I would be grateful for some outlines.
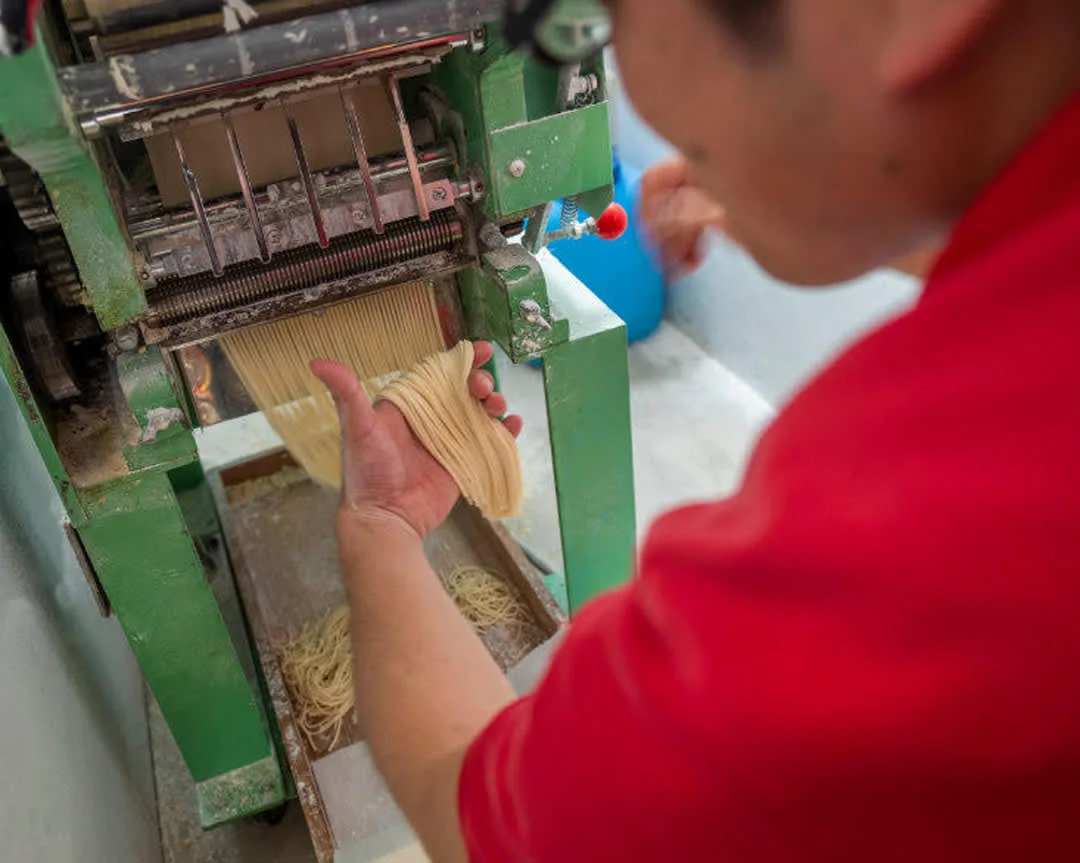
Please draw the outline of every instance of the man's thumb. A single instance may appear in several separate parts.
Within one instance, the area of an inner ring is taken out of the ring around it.
[[[376,416],[372,404],[354,372],[346,366],[326,360],[316,360],[311,363],[310,368],[312,372],[329,390],[337,405],[342,431],[343,445],[347,448],[351,444],[360,442],[371,430],[376,420]]]

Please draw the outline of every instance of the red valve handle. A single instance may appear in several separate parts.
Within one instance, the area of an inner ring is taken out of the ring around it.
[[[612,203],[596,221],[596,235],[603,240],[611,241],[620,239],[627,231],[629,224],[629,217],[624,207],[617,203]]]

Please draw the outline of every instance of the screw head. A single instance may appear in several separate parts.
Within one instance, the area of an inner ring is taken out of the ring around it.
[[[444,202],[447,198],[447,190],[441,187],[432,188],[432,199],[438,202]]]
[[[509,170],[510,175],[515,178],[518,179],[524,176],[527,166],[524,160],[520,158],[514,160],[510,163]]]
[[[129,325],[116,331],[114,335],[116,345],[121,351],[128,352],[132,352],[138,349],[140,342],[140,338],[138,330],[133,326]]]

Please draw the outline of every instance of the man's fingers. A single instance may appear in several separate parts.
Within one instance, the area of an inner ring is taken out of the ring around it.
[[[471,373],[468,382],[469,391],[472,396],[483,403],[488,414],[497,418],[503,416],[506,412],[508,407],[506,398],[495,391],[494,378],[487,372],[480,369]]]
[[[724,209],[699,190],[691,187],[684,187],[668,193],[662,201],[657,203],[653,220],[645,225],[649,238],[659,252],[664,269],[692,271],[701,264],[703,239],[708,229],[718,229],[728,234],[728,226]]]
[[[349,442],[360,440],[369,433],[376,420],[376,416],[370,400],[353,371],[344,365],[324,360],[315,360],[310,365],[311,372],[324,383],[334,398],[338,408],[344,441]]]
[[[519,437],[524,427],[524,420],[519,416],[513,415],[507,417],[503,420],[503,424],[512,435],[515,438]]]
[[[485,365],[493,359],[494,355],[494,349],[491,343],[486,341],[478,341],[474,343],[474,368],[478,368]]]
[[[502,394],[495,393],[488,398],[483,402],[485,409],[490,416],[497,418],[504,416],[508,409],[508,404],[506,399]]]
[[[494,393],[494,380],[490,373],[482,370],[478,370],[471,373],[468,380],[470,394],[475,398],[482,401],[489,398]]]
[[[686,184],[689,180],[689,166],[685,159],[680,156],[676,156],[654,164],[643,174],[641,186],[643,190],[650,191],[657,189],[669,189]]]

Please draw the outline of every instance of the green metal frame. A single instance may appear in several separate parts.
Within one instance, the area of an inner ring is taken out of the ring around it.
[[[636,534],[626,326],[577,280],[558,267],[550,280],[540,262],[520,245],[504,245],[481,253],[481,266],[460,274],[459,281],[469,335],[496,341],[515,364],[542,358],[569,608],[572,614],[601,592],[625,582],[631,576]],[[469,162],[489,180],[485,214],[496,223],[518,216],[559,197],[574,195],[584,211],[597,216],[613,201],[611,147],[607,102],[560,112],[556,102],[557,71],[524,55],[508,53],[496,29],[489,28],[489,45],[482,53],[455,52],[433,74],[447,101],[462,117]],[[602,59],[582,69],[604,81]],[[539,316],[525,314],[524,305],[538,311]]]
[[[586,287],[561,266],[547,268],[551,302],[570,323],[570,340],[547,351],[542,359],[551,448],[553,457],[569,611],[573,616],[592,598],[627,581],[632,574],[636,542],[636,520],[626,325]]]
[[[128,473],[103,485],[78,487],[71,481],[48,425],[5,332],[0,340],[0,364],[98,578],[128,638],[197,785],[202,822],[208,827],[279,806],[287,797],[286,779],[278,758],[247,639],[230,632],[210,584],[200,548],[209,540],[189,525],[177,491],[178,480],[189,486],[202,484],[194,439],[167,359],[156,349],[119,356],[116,372],[132,416],[117,419],[137,430],[123,451]],[[40,174],[62,225],[93,310],[103,330],[113,330],[131,321],[145,309],[145,299],[129,246],[98,163],[66,110],[49,56],[40,38],[38,46],[19,57],[3,61],[0,89],[0,127],[11,149]]]
[[[483,205],[485,214],[496,223],[504,221],[558,198],[574,195],[585,212],[598,217],[613,200],[613,175],[609,115],[606,102],[562,112],[556,104],[558,72],[522,53],[510,52],[497,27],[488,27],[488,46],[481,52],[455,51],[434,70],[432,78],[447,102],[461,118],[465,129],[467,162],[488,180],[487,196]],[[599,58],[582,70],[605,83],[603,61]]]
[[[571,616],[596,595],[625,582],[632,573],[636,531],[626,325],[577,279],[559,265],[546,268],[519,246],[509,246],[484,256],[484,268],[464,272],[460,278],[469,336],[496,341],[514,363],[542,359],[568,604]],[[519,302],[531,300],[543,309],[551,329],[523,320]],[[496,264],[502,263],[509,268],[500,272]]]
[[[145,298],[122,227],[116,217],[113,201],[98,164],[64,102],[58,86],[55,70],[45,46],[44,34],[39,34],[38,45],[21,56],[4,60],[0,100],[0,128],[12,151],[36,170],[42,178],[64,230],[91,305],[103,330],[113,330],[138,316],[146,307]]]
[[[53,435],[51,419],[37,401],[6,332],[0,327],[0,371],[11,388],[88,558],[125,632],[197,785],[202,822],[208,827],[279,806],[292,791],[228,566],[219,523],[198,462],[187,395],[175,379],[171,360],[156,349],[117,355],[114,370],[128,411],[115,419],[126,435],[121,454],[126,469],[109,482],[80,486],[73,482]],[[575,611],[591,597],[629,577],[635,538],[625,327],[582,284],[559,276],[550,282],[536,258],[518,246],[504,245],[485,251],[479,265],[458,277],[469,333],[497,341],[517,363],[543,357],[570,606]],[[597,216],[613,199],[607,103],[561,112],[556,105],[557,72],[509,50],[494,27],[484,51],[455,50],[431,77],[452,110],[449,119],[472,171],[487,180],[483,214],[502,224],[556,197],[573,195],[585,211]],[[90,306],[105,332],[133,322],[146,309],[138,259],[132,255],[103,166],[64,104],[43,31],[35,48],[15,59],[0,60],[0,127],[10,148],[41,176],[66,235]],[[603,81],[602,62],[584,69]]]

